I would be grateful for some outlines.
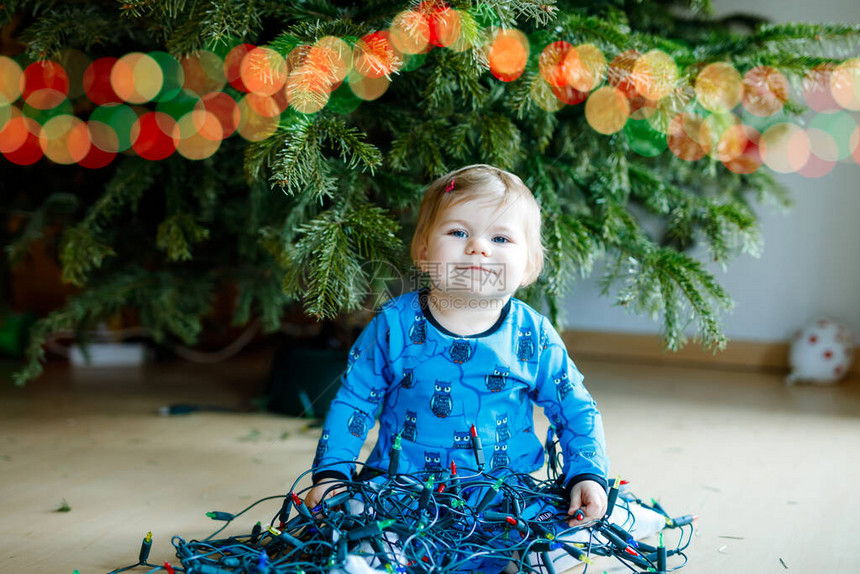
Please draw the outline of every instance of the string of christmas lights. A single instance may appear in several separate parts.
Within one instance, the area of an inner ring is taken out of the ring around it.
[[[535,43],[516,28],[481,28],[470,11],[454,9],[441,2],[423,2],[394,16],[389,27],[357,38],[322,37],[310,45],[285,34],[269,47],[236,42],[220,44],[179,58],[157,51],[94,59],[77,50],[65,50],[60,61],[36,61],[23,68],[16,60],[0,55],[0,152],[11,162],[27,166],[44,157],[54,162],[96,169],[107,165],[119,154],[134,154],[155,162],[177,153],[192,161],[212,157],[224,139],[235,134],[251,142],[264,140],[299,117],[325,109],[348,114],[364,102],[381,98],[397,74],[417,70],[432,49],[459,51],[480,48],[493,77],[507,83],[523,78]],[[530,80],[530,97],[538,107],[554,112],[584,102],[584,114],[592,129],[607,135],[624,131],[634,152],[649,158],[668,151],[689,162],[712,156],[734,173],[751,173],[765,165],[780,173],[799,172],[810,177],[826,174],[837,161],[860,160],[860,127],[851,112],[860,111],[860,58],[851,58],[839,64],[819,64],[805,74],[801,97],[818,115],[804,129],[781,113],[792,91],[784,74],[772,66],[759,65],[742,72],[727,61],[681,69],[665,51],[628,49],[609,59],[597,46],[556,40],[546,43],[537,58],[539,73]],[[73,102],[85,97],[95,107],[85,121],[75,115]]]

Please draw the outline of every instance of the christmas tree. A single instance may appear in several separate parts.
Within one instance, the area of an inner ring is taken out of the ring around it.
[[[138,0],[79,2],[11,0],[0,5],[3,40],[0,77],[17,79],[0,90],[3,209],[28,215],[8,238],[7,265],[14,267],[50,224],[62,227],[55,240],[64,280],[80,287],[80,292],[34,326],[19,384],[39,376],[48,334],[73,328],[83,339],[95,324],[129,308],[157,343],[171,337],[193,345],[217,293],[235,289],[234,325],[244,325],[257,316],[268,333],[279,328],[286,309],[299,303],[308,315],[327,320],[362,307],[393,269],[410,277],[408,244],[423,186],[449,170],[472,163],[489,163],[521,175],[543,206],[548,261],[541,279],[517,295],[559,320],[559,300],[574,279],[605,259],[605,291],[634,312],[661,316],[666,346],[677,349],[692,323],[704,345],[718,349],[725,344],[718,317],[732,302],[703,262],[689,253],[699,243],[722,265],[740,252],[755,253],[762,245],[752,204],[768,200],[786,206],[789,200],[769,172],[793,161],[778,154],[780,135],[790,134],[806,107],[798,95],[822,90],[852,111],[860,95],[856,42],[860,27],[841,25],[771,25],[746,16],[714,18],[709,0],[513,1],[424,1]]]

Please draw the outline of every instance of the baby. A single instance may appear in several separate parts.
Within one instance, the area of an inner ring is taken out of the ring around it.
[[[568,526],[574,526],[602,517],[606,510],[607,462],[601,417],[558,333],[543,315],[512,296],[517,289],[535,282],[543,266],[540,208],[528,187],[515,175],[487,165],[471,165],[445,175],[429,185],[421,205],[411,249],[413,260],[430,278],[429,286],[384,302],[353,346],[341,387],[331,405],[314,462],[313,486],[304,502],[314,508],[331,489],[330,478],[354,478],[357,458],[370,428],[379,420],[378,440],[358,478],[373,478],[372,468],[388,469],[390,449],[395,442],[401,446],[398,473],[437,474],[440,478],[448,467],[475,468],[477,456],[485,460],[488,473],[504,470],[529,473],[543,467],[544,449],[533,428],[533,404],[541,406],[553,425],[564,456],[562,487],[569,493]]]

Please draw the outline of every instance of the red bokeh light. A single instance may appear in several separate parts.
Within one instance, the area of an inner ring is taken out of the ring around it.
[[[224,60],[224,72],[227,82],[233,87],[242,93],[250,91],[244,84],[241,74],[242,63],[249,52],[255,48],[255,45],[244,43],[236,46],[230,50]]]
[[[35,120],[22,116],[10,120],[0,134],[0,141],[3,141],[3,136],[7,134],[7,130],[13,130],[16,134],[14,145],[6,145],[1,148],[6,159],[18,165],[32,165],[45,155],[39,141],[40,126]],[[13,143],[9,140],[7,144]]]
[[[118,58],[112,57],[104,57],[93,61],[86,69],[83,76],[83,88],[88,98],[97,105],[103,105],[111,103],[120,103],[123,101],[116,93],[111,84],[111,71]]]
[[[22,80],[23,84],[21,96],[30,106],[37,109],[44,110],[53,108],[60,104],[68,95],[70,82],[67,73],[60,64],[52,61],[40,61],[29,65],[24,71]]]
[[[222,130],[222,136],[225,138],[233,134],[236,130],[240,122],[241,116],[239,107],[233,98],[223,92],[213,92],[203,96],[196,106],[196,108],[204,110],[214,115],[220,123]]]
[[[132,128],[131,137],[133,142],[132,147],[139,156],[145,159],[154,161],[164,159],[170,156],[176,149],[178,142],[175,136],[175,120],[168,115],[161,112],[148,112],[139,117]]]

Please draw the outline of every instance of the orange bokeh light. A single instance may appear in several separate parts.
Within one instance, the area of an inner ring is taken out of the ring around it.
[[[13,106],[4,108],[9,112],[5,120],[0,125],[0,153],[8,153],[16,150],[23,145],[28,136],[28,128],[33,125],[23,120],[31,118],[25,118],[19,108]]]
[[[665,97],[674,90],[678,79],[678,67],[670,56],[659,50],[652,50],[637,59],[633,67],[631,77],[638,93],[650,100],[657,101]]]
[[[455,47],[461,35],[461,14],[458,10],[452,9],[446,5],[440,8],[426,12],[430,30],[429,42],[434,45],[440,47]],[[422,2],[423,5],[431,4],[428,2]]]
[[[418,54],[426,51],[429,45],[431,31],[429,22],[425,15],[416,10],[406,10],[399,13],[393,20],[389,30],[391,42],[402,54]]]
[[[641,56],[641,53],[635,50],[628,50],[615,56],[608,66],[607,75],[608,84],[620,90],[628,99],[632,99],[639,95],[638,91],[632,77],[634,68],[638,60]]]
[[[274,118],[279,116],[288,106],[287,96],[285,90],[280,90],[272,96],[264,95],[253,92],[246,95],[244,99],[247,104],[258,114],[262,116]]]
[[[219,121],[221,128],[221,132],[224,138],[228,137],[235,132],[240,122],[241,116],[239,108],[235,101],[229,94],[222,92],[213,92],[203,96],[196,104],[196,109],[201,109],[211,113]]]
[[[391,42],[388,32],[383,31],[367,34],[358,40],[355,47],[353,66],[354,70],[367,78],[375,79],[395,73],[399,70],[403,62]]]
[[[353,94],[362,100],[367,101],[375,100],[382,96],[387,90],[391,82],[387,77],[369,78],[357,73],[351,73],[348,77],[347,82]]]
[[[18,165],[32,165],[44,156],[39,141],[39,134],[42,127],[32,118],[21,116],[11,118],[0,132],[0,150],[6,159]]]
[[[87,126],[83,121],[72,115],[62,114],[52,118],[44,124],[39,135],[39,142],[45,156],[55,163],[67,165],[79,162],[87,155],[92,144]]]
[[[521,31],[514,29],[498,29],[491,35],[491,39],[488,45],[487,54],[491,73],[498,79],[505,82],[510,82],[520,77],[525,69],[529,54],[528,38]]]
[[[197,109],[182,116],[176,124],[174,138],[178,141],[177,152],[184,157],[191,160],[201,160],[212,156],[219,148],[223,138],[223,134],[219,120],[212,114],[204,110]]]
[[[352,50],[348,44],[342,40],[331,36],[327,36],[320,39],[314,44],[308,56],[308,60],[313,63],[313,66],[323,69],[330,77],[332,86],[333,85],[343,81],[351,69],[353,58]]]
[[[717,157],[729,171],[739,174],[748,174],[756,171],[762,166],[762,160],[759,151],[759,145],[760,134],[756,129],[744,124],[737,124],[727,128],[722,134],[717,145]]]
[[[0,106],[7,105],[17,100],[21,93],[21,80],[23,72],[20,66],[13,60],[5,56],[0,56]]]
[[[588,122],[595,131],[607,135],[615,133],[623,129],[629,117],[629,102],[621,91],[611,86],[604,86],[591,93],[585,105],[585,115]]]
[[[793,173],[802,169],[809,160],[810,152],[810,144],[806,131],[794,124],[782,122],[770,127],[762,134],[759,145],[762,158],[765,165],[779,173]]]
[[[315,113],[324,107],[328,101],[330,94],[340,82],[346,72],[345,64],[340,58],[339,52],[317,45],[312,46],[299,46],[292,51],[288,58],[289,75],[285,92],[286,102],[295,109],[303,113]]]
[[[745,73],[742,83],[742,100],[744,108],[750,113],[759,117],[769,117],[782,109],[789,96],[789,88],[788,81],[782,73],[770,66],[758,66]]]
[[[675,116],[668,126],[667,135],[668,147],[675,156],[686,161],[696,161],[703,158],[710,150],[712,143],[711,129],[701,116],[693,113],[685,112]]]
[[[566,57],[573,47],[572,45],[564,41],[558,41],[548,44],[541,53],[539,59],[539,71],[544,80],[552,87],[559,87],[568,83],[568,76],[566,66]]]
[[[218,55],[205,50],[199,50],[180,59],[180,64],[184,73],[183,88],[197,96],[221,90],[226,83],[226,77],[224,71],[224,63]]]
[[[277,129],[280,120],[280,116],[269,117],[258,114],[248,102],[247,103],[247,96],[238,102],[238,106],[240,111],[240,121],[236,131],[244,138],[249,141],[261,141],[273,135]]]
[[[840,64],[832,75],[830,88],[834,100],[843,108],[847,110],[860,111],[860,58],[852,58]]]
[[[596,47],[590,44],[581,44],[568,51],[565,56],[564,67],[567,83],[578,91],[589,92],[597,87],[603,80],[607,70],[606,60],[602,52]]]
[[[695,84],[695,90],[698,101],[705,109],[716,112],[733,110],[741,100],[741,77],[739,73],[730,63],[718,62],[706,66],[697,76]]]
[[[284,87],[287,76],[286,62],[282,56],[272,49],[261,47],[250,49],[243,59],[240,65],[240,74],[244,85],[249,92],[260,95],[272,96]]]
[[[163,86],[164,80],[162,69],[156,60],[145,54],[138,52],[134,52],[125,55],[116,61],[111,69],[110,76],[110,84],[117,96],[128,103],[139,104],[151,101],[157,96]]]

